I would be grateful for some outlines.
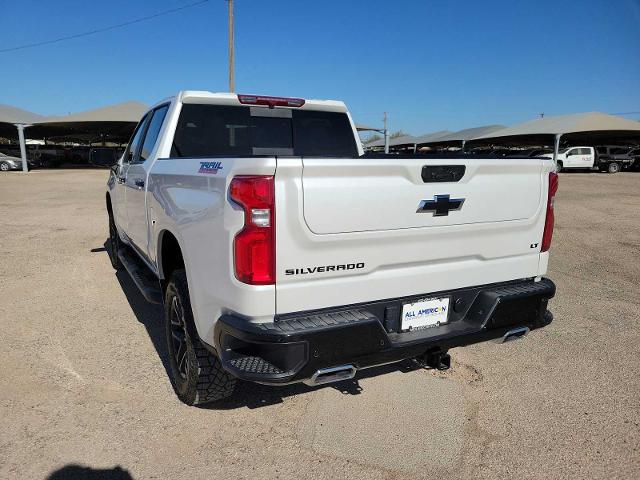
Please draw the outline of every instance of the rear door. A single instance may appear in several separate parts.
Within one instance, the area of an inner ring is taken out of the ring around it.
[[[285,223],[277,221],[277,307],[279,313],[342,305],[471,286],[536,276],[545,215],[546,179],[553,167],[551,161],[539,159],[406,159],[389,157],[378,159],[347,158],[339,159],[320,158],[278,159],[276,194],[277,219],[286,219]]]
[[[581,152],[582,166],[586,168],[590,168],[594,166],[595,162],[595,155],[593,147],[581,147]]]
[[[168,105],[162,105],[148,114],[149,118],[139,145],[131,157],[130,165],[126,177],[126,197],[127,233],[130,239],[142,254],[148,255],[148,226],[146,205],[145,201],[146,195],[146,186],[148,171],[152,162],[152,157],[159,133],[168,109]]]

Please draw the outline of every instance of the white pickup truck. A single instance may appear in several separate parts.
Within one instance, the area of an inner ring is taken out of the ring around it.
[[[629,153],[629,147],[620,147],[600,146],[597,150],[593,147],[585,146],[567,148],[559,152],[556,159],[558,171],[570,169],[587,169],[612,173],[618,173],[624,167],[629,167],[634,164],[634,159]]]
[[[427,366],[444,369],[449,367],[448,349],[491,339],[508,340],[552,322],[546,303],[556,293],[554,283],[545,277],[554,222],[553,201],[558,186],[554,163],[548,158],[434,157],[381,155],[365,157],[351,118],[343,102],[185,91],[151,108],[139,124],[122,158],[112,169],[106,194],[113,267],[126,269],[147,300],[164,304],[166,336],[173,385],[179,398],[188,405],[208,402],[231,396],[236,379],[274,385],[302,382],[315,385],[352,378],[357,370],[411,358]]]

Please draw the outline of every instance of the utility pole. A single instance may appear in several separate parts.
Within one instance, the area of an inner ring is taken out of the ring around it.
[[[235,89],[235,80],[234,69],[235,65],[234,56],[234,27],[233,4],[233,0],[228,0],[228,19],[229,41],[229,47],[228,45],[229,53],[229,91],[234,93]]]
[[[387,113],[388,112],[384,112],[384,118],[383,116],[384,126],[384,150],[385,154],[389,154],[389,137],[387,123],[388,118]]]

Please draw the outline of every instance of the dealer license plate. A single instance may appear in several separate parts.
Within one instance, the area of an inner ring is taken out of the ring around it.
[[[444,297],[442,298],[431,298],[404,304],[402,310],[401,331],[410,331],[436,327],[447,323],[448,319],[450,297]]]

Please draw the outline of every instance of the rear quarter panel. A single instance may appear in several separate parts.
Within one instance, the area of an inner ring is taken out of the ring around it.
[[[215,322],[222,314],[231,313],[265,321],[272,320],[275,312],[275,286],[251,286],[241,283],[235,278],[233,263],[233,238],[244,226],[244,214],[241,208],[228,201],[228,186],[233,176],[246,174],[259,175],[274,175],[276,166],[275,158],[194,159],[182,158],[177,159],[160,159],[155,162],[149,178],[149,199],[148,204],[152,238],[159,239],[162,232],[167,231],[174,235],[180,245],[185,264],[194,318],[200,337],[209,344],[213,344],[213,329]],[[199,173],[202,162],[220,162],[221,169],[216,173]],[[156,245],[157,259],[160,264],[161,245]],[[165,274],[159,264],[160,277],[164,278]]]

